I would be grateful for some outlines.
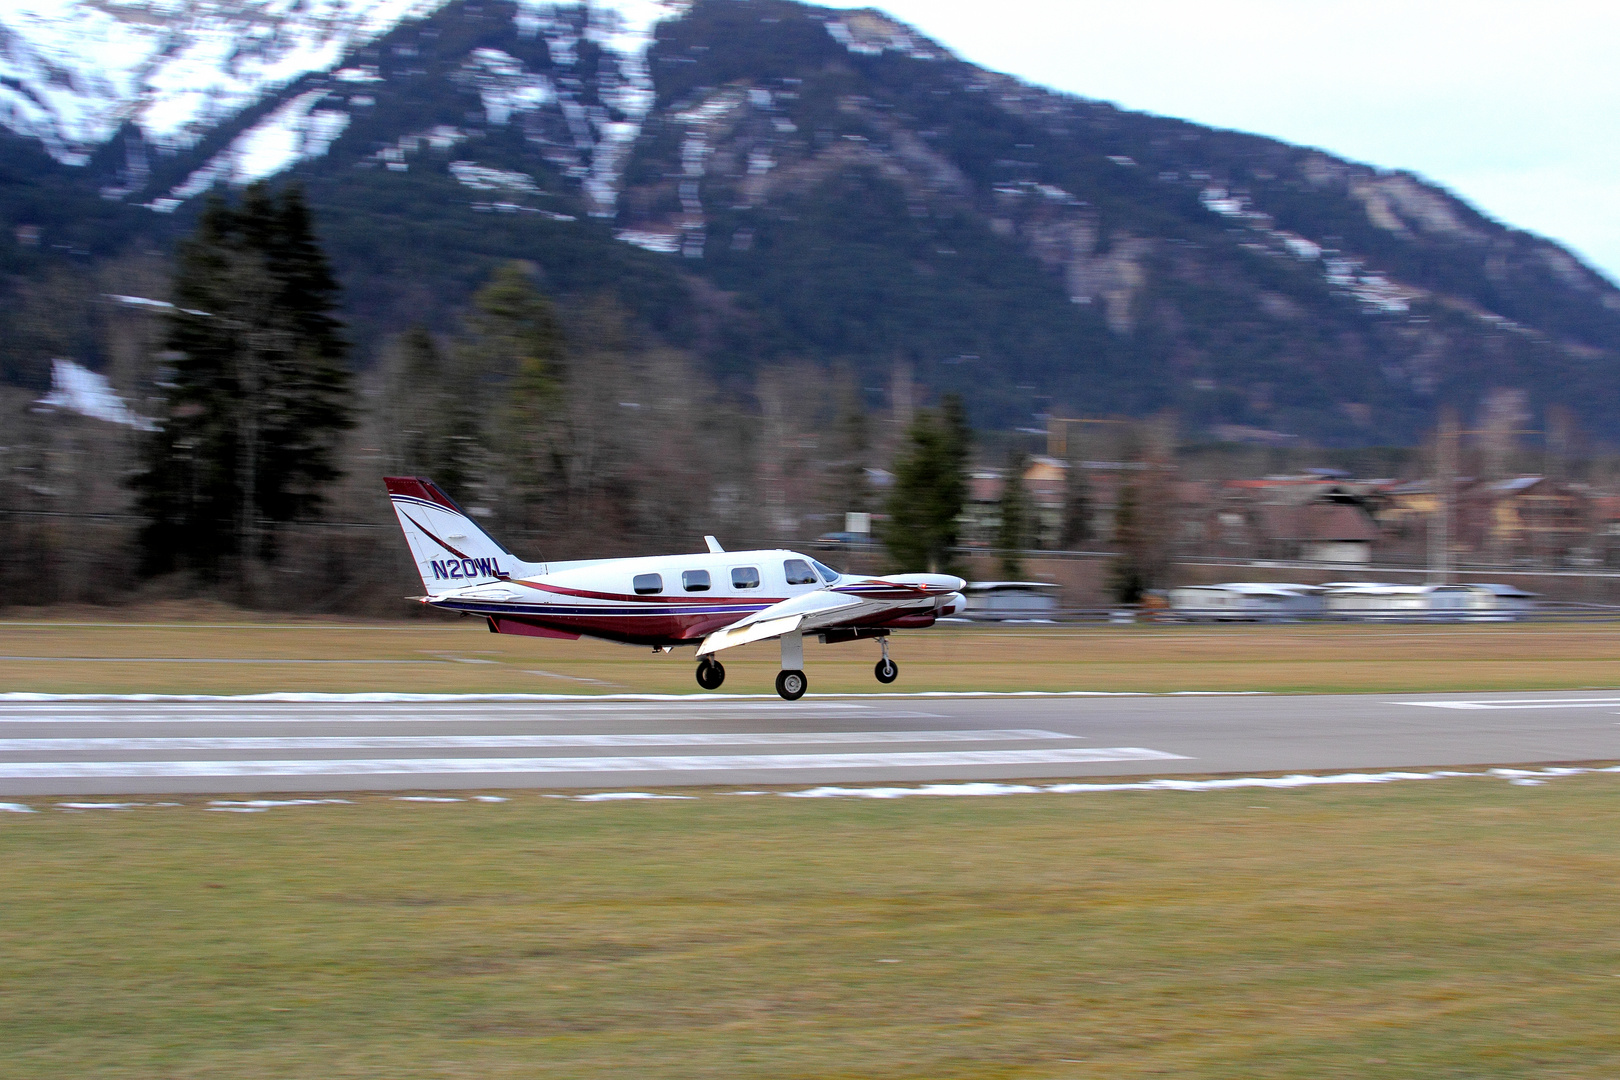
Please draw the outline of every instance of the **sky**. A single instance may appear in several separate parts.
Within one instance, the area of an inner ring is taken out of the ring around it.
[[[1571,0],[1442,2],[1419,0],[819,0],[830,7],[875,7],[911,25],[971,62],[1038,84],[1133,109],[1271,136],[1384,168],[1410,170],[1446,188],[1502,223],[1550,237],[1620,284],[1620,5]]]

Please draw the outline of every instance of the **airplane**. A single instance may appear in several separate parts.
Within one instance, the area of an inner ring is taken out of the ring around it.
[[[900,670],[888,653],[891,631],[925,627],[966,608],[961,577],[918,573],[877,576],[843,574],[806,555],[789,550],[726,551],[713,535],[704,537],[707,550],[702,553],[560,562],[524,562],[499,545],[429,478],[385,477],[384,482],[426,591],[419,603],[486,619],[491,632],[556,639],[592,638],[651,648],[664,654],[684,645],[697,647],[696,681],[703,690],[717,690],[726,678],[718,653],[753,641],[780,639],[781,669],[774,684],[781,698],[797,701],[807,690],[802,640],[812,634],[825,644],[876,639],[882,651],[873,673],[880,684],[894,683]]]

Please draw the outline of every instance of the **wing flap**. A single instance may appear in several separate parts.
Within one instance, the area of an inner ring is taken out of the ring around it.
[[[819,590],[785,600],[764,609],[707,636],[697,652],[701,656],[755,641],[776,637],[805,628],[823,625],[832,613],[865,605],[862,599],[824,590]]]
[[[757,622],[744,626],[725,628],[709,635],[698,648],[698,655],[702,656],[755,641],[776,637],[796,630],[803,619],[804,615],[790,615],[785,617]]]

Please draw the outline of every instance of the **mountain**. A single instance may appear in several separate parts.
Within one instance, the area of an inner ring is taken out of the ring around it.
[[[1620,438],[1620,290],[1554,243],[1497,223],[1419,176],[1379,170],[1260,136],[1217,130],[1046,91],[976,67],[880,13],[835,11],[777,0],[619,0],[615,3],[222,0],[29,0],[0,19],[0,266],[11,286],[173,244],[210,186],[275,175],[305,184],[344,285],[361,358],[416,320],[447,329],[472,290],[501,259],[525,258],[563,301],[615,292],[657,340],[694,351],[720,380],[746,394],[760,366],[806,361],[852,367],[878,406],[898,369],[932,391],[964,391],[979,425],[1016,426],[1044,413],[1090,416],[1175,409],[1193,437],[1303,438],[1333,445],[1416,441],[1444,402],[1471,414],[1502,391],[1522,391],[1531,409],[1567,405],[1592,434]],[[50,360],[25,333],[0,343],[0,377],[38,383]]]

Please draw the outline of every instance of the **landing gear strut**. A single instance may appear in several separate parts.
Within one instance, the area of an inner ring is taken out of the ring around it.
[[[775,686],[779,695],[787,701],[799,700],[807,690],[807,679],[803,670],[803,635],[794,631],[781,636],[781,669],[776,679]]]
[[[696,670],[696,680],[699,686],[706,690],[716,690],[723,684],[725,677],[725,669],[720,662],[710,657],[705,657],[700,660]]]
[[[875,665],[874,672],[877,681],[883,684],[892,684],[898,677],[898,665],[889,658],[889,641],[887,637],[882,637],[880,641],[882,652],[882,659]]]

